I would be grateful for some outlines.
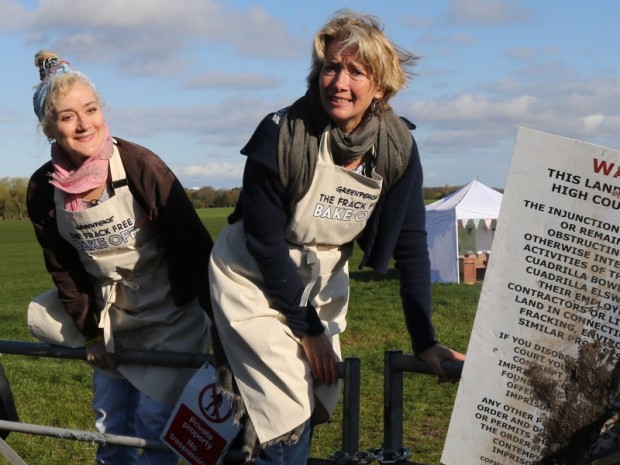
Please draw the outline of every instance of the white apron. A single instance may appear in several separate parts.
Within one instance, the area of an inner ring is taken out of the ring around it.
[[[101,309],[100,322],[108,352],[114,352],[115,345],[126,349],[206,353],[208,346],[208,318],[196,299],[184,307],[176,307],[172,297],[163,247],[158,234],[148,219],[148,215],[133,197],[128,187],[122,162],[118,150],[114,145],[114,153],[109,163],[114,193],[108,200],[83,211],[72,212],[64,210],[64,193],[58,189],[54,190],[59,233],[78,250],[80,259],[93,284],[97,308]],[[160,402],[173,405],[195,369],[183,369],[137,365],[118,365],[117,370],[139,390]],[[102,370],[103,374],[115,375],[114,370]]]
[[[283,436],[309,418],[315,409],[315,395],[318,400],[315,412],[323,422],[331,415],[339,399],[339,385],[314,387],[309,366],[299,339],[293,335],[283,315],[271,306],[263,291],[264,281],[257,264],[246,248],[243,221],[227,226],[218,237],[211,256],[210,271],[211,292],[216,324],[239,390],[261,443]],[[353,241],[363,230],[380,194],[382,179],[375,173],[369,178],[335,165],[329,152],[328,131],[322,136],[315,176],[308,192],[296,206],[285,232],[292,260],[296,264],[305,289],[302,305],[310,302],[316,309],[336,352],[340,356],[339,333],[345,329],[349,290],[347,262],[351,254]]]

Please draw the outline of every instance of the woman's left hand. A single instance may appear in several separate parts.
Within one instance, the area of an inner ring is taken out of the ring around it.
[[[86,348],[86,361],[92,365],[98,368],[105,369],[112,369],[116,367],[116,363],[112,355],[106,351],[105,344],[103,340],[101,340],[90,346]]]
[[[438,383],[443,383],[450,380],[441,366],[442,361],[447,360],[464,361],[466,355],[438,344],[433,346],[432,346],[419,354],[418,356],[423,360],[429,364],[438,378]]]

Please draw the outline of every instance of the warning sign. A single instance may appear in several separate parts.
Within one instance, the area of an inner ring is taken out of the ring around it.
[[[165,441],[174,448],[187,461],[192,464],[211,464],[216,463],[220,455],[226,446],[226,441],[205,422],[191,412],[187,405],[180,405],[175,419],[168,429],[165,437]]]
[[[445,465],[542,465],[596,462],[620,451],[620,240],[620,151],[520,127],[518,132],[496,232],[441,462]]]
[[[233,405],[228,397],[219,392],[214,368],[205,363],[197,372],[185,388],[160,439],[190,465],[216,465],[220,464],[233,439],[237,435],[239,428],[234,424]]]

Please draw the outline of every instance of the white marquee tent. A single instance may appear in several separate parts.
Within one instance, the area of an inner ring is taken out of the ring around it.
[[[431,281],[436,282],[459,282],[459,228],[475,229],[475,252],[482,251],[490,251],[494,233],[494,225],[499,214],[503,195],[475,180],[458,191],[440,200],[426,206],[426,225],[428,236],[428,243],[431,265]]]

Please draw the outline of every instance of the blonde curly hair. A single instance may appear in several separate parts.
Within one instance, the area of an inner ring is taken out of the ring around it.
[[[342,49],[351,49],[355,50],[359,59],[368,67],[371,77],[378,86],[384,90],[383,98],[377,103],[379,111],[389,108],[388,100],[405,86],[413,75],[411,69],[416,63],[419,57],[394,44],[383,32],[383,27],[376,16],[360,14],[348,9],[343,9],[336,12],[316,34],[313,42],[311,68],[307,78],[308,88],[316,91],[318,87],[318,79],[324,64],[327,49],[330,44],[335,42],[340,43]]]

